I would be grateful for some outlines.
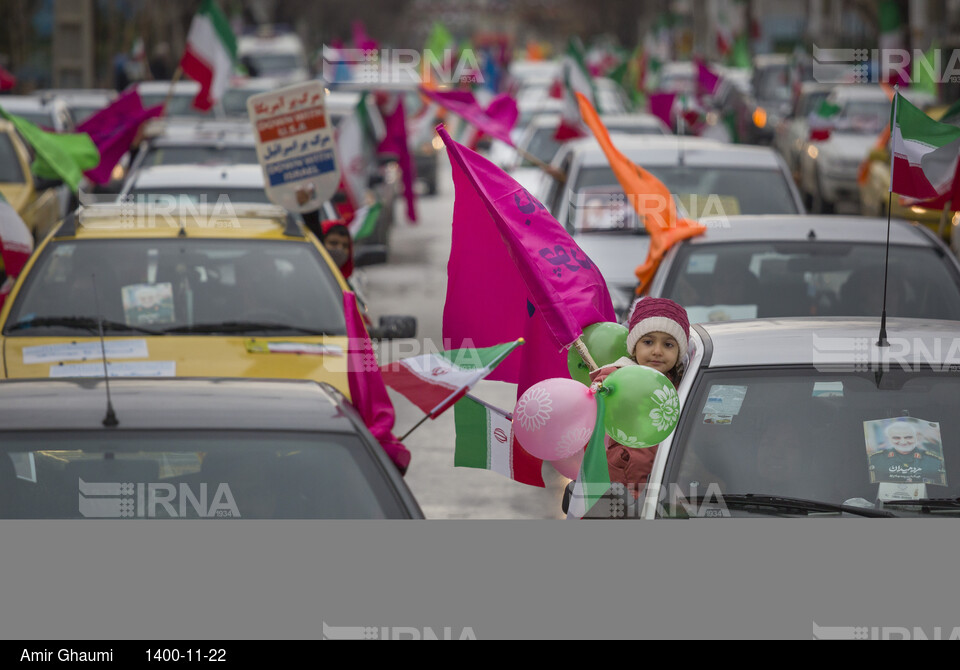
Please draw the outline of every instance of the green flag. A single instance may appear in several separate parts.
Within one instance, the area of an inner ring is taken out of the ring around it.
[[[442,23],[435,21],[424,46],[425,50],[431,52],[435,58],[442,59],[443,53],[445,49],[455,49],[455,41],[452,35]]]
[[[940,49],[935,41],[926,53],[919,57],[913,64],[911,71],[912,80],[911,89],[928,93],[937,99],[939,93],[938,89],[939,63],[936,55]]]
[[[87,133],[55,133],[44,131],[26,119],[10,114],[0,107],[0,115],[12,123],[35,151],[36,157],[32,165],[32,172],[40,178],[53,179],[61,179],[77,193],[80,180],[83,178],[83,172],[95,168],[100,162],[100,153]]]

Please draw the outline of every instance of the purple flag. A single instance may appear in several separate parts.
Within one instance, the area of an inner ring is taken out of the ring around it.
[[[498,95],[486,110],[482,109],[471,91],[436,91],[420,86],[421,93],[438,104],[463,118],[482,132],[508,144],[514,146],[510,133],[518,117],[516,101],[507,94]]]
[[[351,401],[369,430],[400,471],[405,475],[412,455],[393,434],[395,413],[373,351],[373,347],[359,311],[355,294],[344,290],[344,308],[348,341],[348,379]]]
[[[112,170],[130,148],[136,137],[142,123],[163,113],[163,105],[158,105],[144,110],[139,94],[135,89],[131,89],[120,96],[107,107],[93,115],[77,127],[77,132],[88,134],[100,153],[101,159],[98,166],[83,173],[95,183],[104,184],[110,181]]]
[[[673,128],[672,115],[672,111],[677,95],[675,92],[663,92],[650,94],[648,98],[649,102],[649,109],[651,114],[661,119],[669,127]]]
[[[703,61],[698,59],[696,62],[698,87],[698,92],[702,95],[713,95],[718,87],[720,81],[720,77],[712,71],[709,68]]]
[[[512,353],[487,379],[518,383],[520,394],[534,383],[550,377],[567,377],[566,350],[589,324],[616,319],[607,287],[599,270],[545,207],[491,162],[452,140],[442,125],[437,128],[450,157],[456,194],[446,300],[443,318],[443,334],[446,348],[485,347],[524,337],[528,345]]]
[[[415,198],[414,183],[416,179],[415,163],[409,150],[404,107],[401,96],[387,96],[379,106],[386,130],[386,135],[378,147],[378,152],[392,153],[397,155],[402,174],[407,217],[411,223],[416,222]]]

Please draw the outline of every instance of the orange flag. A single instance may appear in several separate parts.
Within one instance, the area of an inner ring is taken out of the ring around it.
[[[679,218],[672,196],[664,184],[653,175],[631,161],[614,147],[608,132],[588,99],[578,92],[577,96],[582,119],[596,137],[625,193],[642,221],[651,238],[647,259],[635,272],[639,282],[637,290],[638,295],[646,288],[667,251],[677,242],[700,235],[706,231],[706,227],[687,219]]]

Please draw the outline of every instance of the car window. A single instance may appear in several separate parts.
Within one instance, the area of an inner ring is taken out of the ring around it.
[[[141,93],[141,99],[144,109],[167,103],[166,112],[167,116],[193,116],[197,117],[208,116],[212,116],[213,112],[210,110],[203,111],[193,107],[193,101],[196,95],[188,94],[189,95],[178,94],[172,95],[167,101],[167,94],[145,94]]]
[[[128,429],[118,433],[86,432],[3,433],[0,455],[0,518],[190,518],[194,519],[263,518],[312,519],[395,518],[408,516],[384,471],[358,436],[350,434],[211,430],[184,432]]]
[[[763,214],[798,214],[797,205],[784,174],[778,169],[761,169],[733,166],[722,167],[670,166],[645,166],[651,173],[663,182],[669,191],[677,197],[686,211],[695,217],[714,215]],[[581,169],[578,175],[572,193],[577,193],[588,188],[618,183],[611,168],[607,165]]]
[[[679,250],[662,294],[685,306],[692,322],[791,316],[879,316],[882,309],[885,247],[881,244],[862,244],[794,241],[788,242],[702,244],[685,244]],[[946,261],[932,248],[891,246],[886,310],[890,316],[960,320],[960,278]]]
[[[890,119],[891,111],[891,103],[886,101],[864,101],[852,100],[843,105],[834,123],[836,128],[843,131],[862,134],[876,133],[883,129]]]
[[[43,319],[66,317],[97,318],[99,309],[105,321],[154,330],[206,333],[202,327],[234,321],[255,322],[303,329],[311,333],[346,334],[341,290],[327,264],[311,244],[264,240],[208,239],[129,239],[109,240],[57,241],[46,247],[29,274],[6,323],[22,325],[13,332],[23,336],[48,336],[64,333],[86,333],[90,330],[67,325],[30,325]],[[107,327],[106,332],[128,332],[119,327]]]
[[[0,133],[0,182],[5,183],[22,183],[25,181],[19,158],[12,141],[9,135],[5,133]]]
[[[54,117],[52,112],[43,110],[24,110],[11,112],[14,115],[24,119],[45,130],[52,131],[56,130]]]
[[[834,373],[827,364],[820,369],[710,370],[702,374],[686,404],[673,442],[666,479],[685,497],[692,488],[704,495],[709,486],[726,494],[759,494],[794,497],[837,503],[860,498],[872,504],[880,494],[889,495],[902,485],[924,485],[925,493],[917,497],[957,497],[960,493],[960,419],[954,401],[960,391],[960,375],[927,365],[911,370],[889,370],[879,378],[874,372],[854,372],[855,341],[814,338],[810,345],[827,360],[841,360],[845,350],[851,364]]]
[[[188,165],[197,164],[201,165],[222,164],[226,165],[239,164],[258,164],[258,160],[255,146],[220,146],[198,145],[183,145],[179,146],[155,146],[150,148],[141,165],[147,167],[161,165]]]
[[[255,71],[255,76],[262,77],[282,75],[287,74],[303,66],[300,58],[295,54],[269,53],[248,53],[241,56],[244,64],[252,65]]]

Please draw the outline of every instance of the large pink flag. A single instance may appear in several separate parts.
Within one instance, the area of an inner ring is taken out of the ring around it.
[[[482,132],[508,144],[514,146],[510,133],[514,126],[518,117],[518,109],[515,100],[507,94],[501,94],[493,100],[485,111],[470,91],[436,91],[420,86],[421,93],[443,107],[463,118]]]
[[[510,355],[487,379],[518,383],[520,394],[533,384],[547,378],[569,376],[566,363],[567,349],[582,333],[583,328],[597,322],[617,320],[608,291],[600,271],[544,206],[494,164],[452,140],[442,125],[438,129],[451,160],[456,196],[454,208],[451,255],[448,265],[448,284],[443,319],[443,334],[447,348],[488,347],[523,336],[528,344]]]
[[[101,159],[98,166],[83,173],[95,183],[102,184],[109,182],[114,168],[131,146],[142,123],[163,113],[163,105],[158,105],[144,110],[139,94],[134,88],[123,94],[107,107],[93,115],[77,127],[77,131],[89,135],[100,153]]]
[[[415,194],[414,185],[416,178],[415,164],[409,150],[404,108],[402,97],[398,95],[391,96],[385,95],[382,100],[378,97],[379,106],[386,130],[386,135],[378,147],[378,152],[396,154],[402,174],[407,217],[410,222],[416,222]]]
[[[351,292],[344,291],[344,304],[348,341],[348,382],[352,402],[369,430],[401,472],[406,473],[412,455],[392,433],[395,420],[395,413],[374,354],[373,348],[359,312],[355,295]]]

